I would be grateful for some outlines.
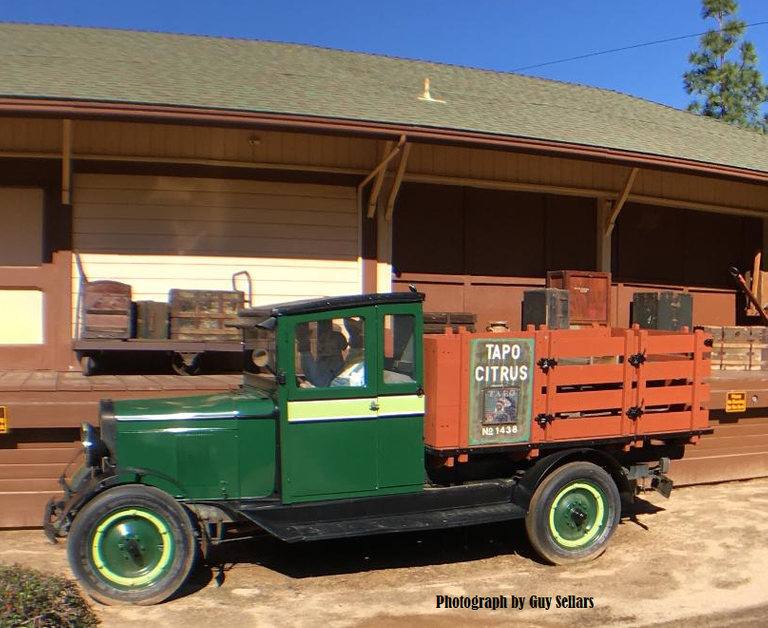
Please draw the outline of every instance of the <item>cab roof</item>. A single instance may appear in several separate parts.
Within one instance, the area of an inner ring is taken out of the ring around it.
[[[397,292],[393,293],[382,293],[316,298],[262,306],[245,309],[238,314],[242,317],[257,318],[277,317],[281,316],[322,312],[339,309],[373,306],[381,304],[417,303],[424,301],[425,294],[417,292]]]

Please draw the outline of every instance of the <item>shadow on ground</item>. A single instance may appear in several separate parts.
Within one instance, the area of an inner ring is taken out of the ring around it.
[[[527,539],[524,522],[520,520],[451,529],[288,544],[267,536],[232,540],[214,548],[207,562],[201,565],[179,596],[186,595],[207,586],[214,578],[221,586],[229,569],[239,564],[259,565],[291,578],[303,578],[432,565],[460,563],[507,555],[517,555],[538,564],[544,563],[532,549]],[[635,524],[647,530],[645,525],[637,519],[637,515],[652,515],[665,510],[638,497],[633,507],[627,510],[622,517],[622,525]]]

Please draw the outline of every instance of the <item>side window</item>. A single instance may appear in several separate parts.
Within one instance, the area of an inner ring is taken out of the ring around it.
[[[384,316],[383,378],[384,384],[412,383],[416,381],[414,354],[414,328],[415,320],[413,315],[407,314],[389,314]]]
[[[295,359],[297,386],[306,388],[349,387],[362,387],[366,386],[365,357],[365,336],[364,319],[360,317],[347,317],[343,318],[325,319],[296,324],[295,341],[296,358]]]

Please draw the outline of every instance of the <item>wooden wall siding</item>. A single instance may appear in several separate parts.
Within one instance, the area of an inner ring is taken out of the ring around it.
[[[591,199],[524,192],[406,183],[400,191],[399,208],[393,218],[393,266],[396,273],[428,273],[510,277],[544,277],[547,270],[562,268],[594,270],[596,245],[596,203]],[[429,246],[413,246],[418,242],[429,242]]]
[[[99,157],[214,162],[231,164],[326,169],[363,174],[370,172],[380,159],[384,142],[366,139],[297,133],[175,125],[96,121],[74,121],[73,126],[73,152],[76,157]],[[418,144],[413,146],[408,163],[406,180],[424,181],[424,177],[444,177],[501,183],[570,188],[575,195],[620,194],[629,172],[628,167],[581,160],[471,148]],[[647,201],[649,196],[683,203],[687,202],[763,211],[768,211],[768,200],[763,186],[671,172],[642,170],[636,180],[632,191],[637,200]],[[61,120],[0,118],[0,152],[58,153],[61,149]]]
[[[669,474],[677,486],[747,479],[768,476],[768,418],[762,410],[741,414],[727,414],[720,410],[712,412],[710,416],[710,426],[715,430],[712,435],[703,437],[697,445],[687,447],[685,458],[672,462]]]
[[[13,152],[33,152],[37,153],[56,152],[60,153],[62,144],[62,120],[50,119],[20,118],[0,118],[0,151]]]
[[[628,202],[618,217],[613,239],[613,269],[614,280],[733,289],[734,283],[727,270],[732,266],[744,269],[751,269],[755,253],[761,250],[763,244],[762,219],[749,216],[741,216],[646,205]]]
[[[393,263],[395,290],[404,290],[411,281],[427,294],[425,309],[429,311],[467,311],[477,315],[480,330],[491,320],[506,320],[512,329],[520,329],[522,298],[526,290],[543,286],[547,270],[564,268],[587,270],[595,269],[596,205],[592,199],[523,192],[405,183],[401,191],[398,211],[394,214],[393,233]],[[413,242],[429,242],[428,246],[414,246]]]
[[[132,284],[134,299],[166,300],[169,288],[230,289],[232,273],[247,269],[253,278],[255,304],[327,295],[359,292],[358,230],[354,188],[233,180],[115,175],[76,175],[74,197],[74,248],[82,254],[86,272],[90,280],[111,279]],[[77,291],[77,270],[73,267],[73,291]]]
[[[445,146],[415,145],[410,154],[408,164],[408,176],[412,178],[421,175],[439,175],[461,178],[474,178],[493,181],[572,187],[576,190],[581,189],[585,195],[591,195],[593,190],[616,191],[626,177],[626,168],[570,159],[540,156],[517,153]]]
[[[107,122],[76,122],[73,150],[77,156],[93,155],[135,156],[241,162],[245,164],[292,164],[349,169],[371,169],[378,156],[376,141],[343,137],[281,132],[189,126]]]
[[[0,187],[0,265],[17,266],[39,266],[43,260],[43,213],[44,193],[42,189],[31,188]]]
[[[443,146],[415,145],[409,156],[407,180],[417,181],[431,175],[505,183],[514,183],[569,188],[575,194],[594,196],[598,193],[618,195],[623,189],[630,170],[628,167],[581,160],[477,149]],[[674,201],[720,205],[724,207],[768,211],[768,195],[764,186],[663,171],[641,170],[633,185],[632,195],[643,197],[655,197]]]
[[[630,198],[640,196],[675,200],[737,208],[744,208],[768,212],[768,193],[765,186],[742,183],[721,179],[661,171],[640,170],[634,182]]]

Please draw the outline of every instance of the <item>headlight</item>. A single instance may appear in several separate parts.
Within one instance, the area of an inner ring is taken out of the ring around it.
[[[101,464],[101,459],[109,454],[107,447],[101,439],[95,427],[85,422],[81,427],[81,442],[84,452],[86,465],[90,467],[99,467]]]

